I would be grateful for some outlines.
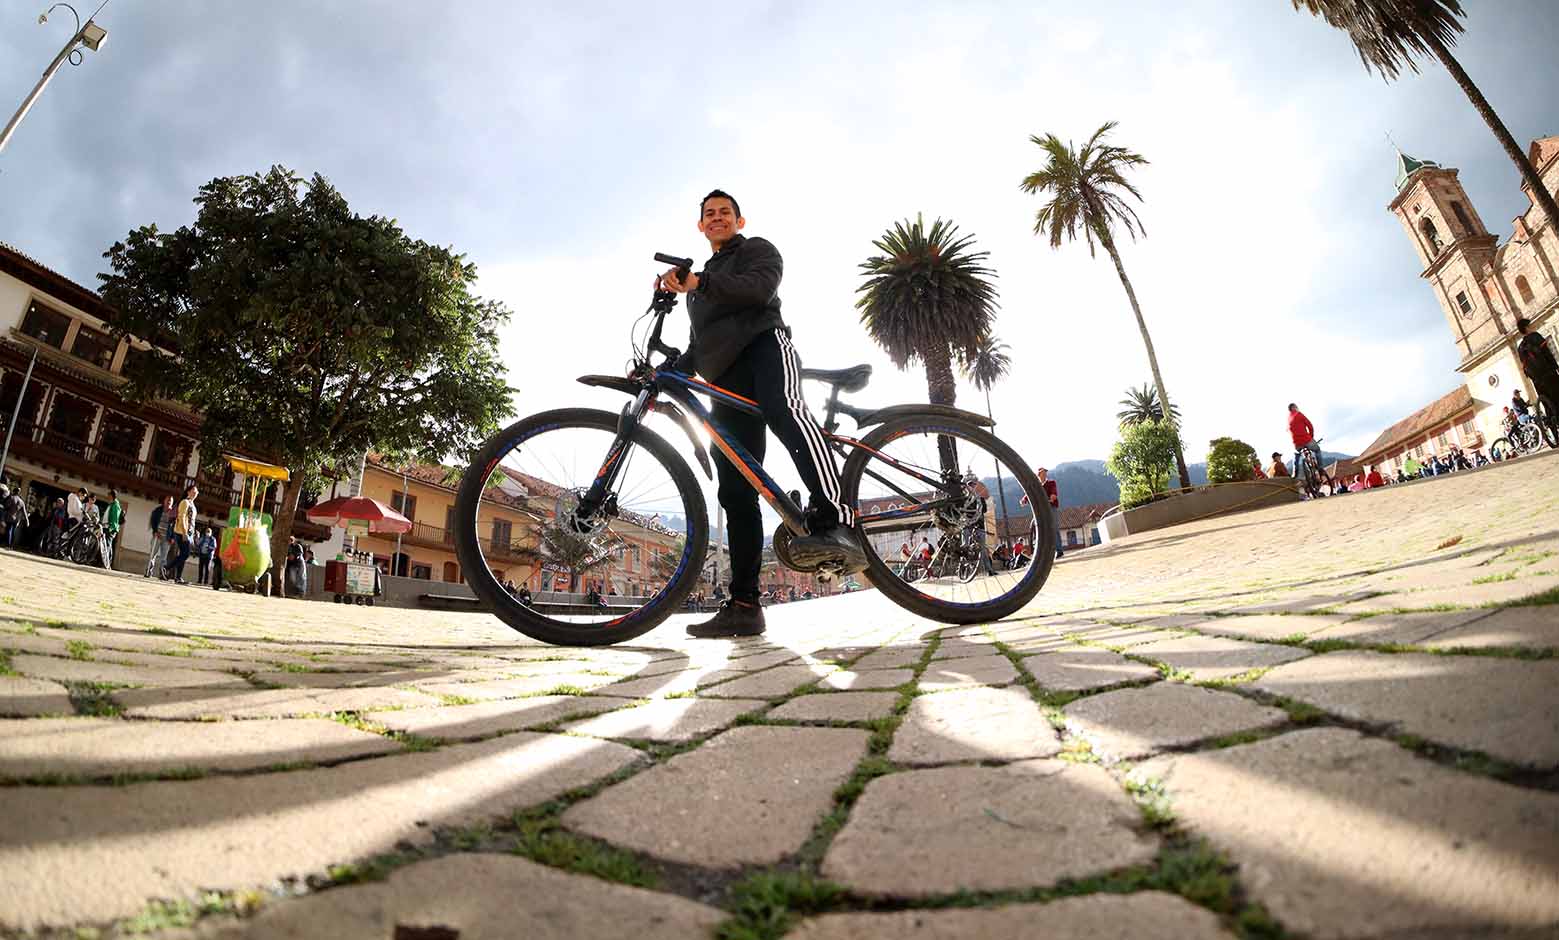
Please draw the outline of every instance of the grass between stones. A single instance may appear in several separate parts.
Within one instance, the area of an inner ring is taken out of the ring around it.
[[[6,649],[0,648],[0,675],[16,675],[11,658],[11,652]]]
[[[111,697],[112,692],[120,689],[131,688],[131,686],[116,683],[91,681],[66,681],[62,683],[67,689],[71,703],[78,715],[97,717],[119,717],[122,713],[122,709]]]
[[[66,642],[66,647],[69,658],[80,661],[89,661],[93,659],[92,653],[93,647],[90,642],[73,639]]]

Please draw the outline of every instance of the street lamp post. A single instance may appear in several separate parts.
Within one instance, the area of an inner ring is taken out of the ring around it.
[[[38,23],[45,23],[49,14],[59,7],[66,7],[76,19],[77,30],[46,69],[32,90],[0,133],[0,152],[4,149],[17,128],[52,78],[64,62],[70,61],[72,65],[79,65],[83,59],[77,46],[85,45],[89,50],[97,51],[106,39],[107,31],[96,24],[91,17],[83,26],[75,9],[69,3],[56,3],[39,16]],[[108,0],[104,0],[93,16],[107,4]]]

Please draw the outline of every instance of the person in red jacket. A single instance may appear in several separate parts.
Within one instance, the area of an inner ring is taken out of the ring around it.
[[[1365,488],[1374,488],[1386,485],[1385,481],[1379,471],[1378,467],[1371,467],[1364,481]]]
[[[1036,474],[1046,494],[1051,507],[1058,511],[1059,507],[1058,487],[1055,481],[1048,479],[1048,469],[1041,467],[1036,469]],[[1057,559],[1064,557],[1064,550],[1060,547],[1059,538],[1055,555]]]
[[[1315,440],[1314,427],[1306,416],[1300,411],[1295,403],[1288,403],[1288,424],[1295,451],[1293,470],[1293,477],[1303,478],[1303,451],[1309,450],[1313,455],[1318,478],[1334,488],[1333,482],[1325,472],[1319,443]]]

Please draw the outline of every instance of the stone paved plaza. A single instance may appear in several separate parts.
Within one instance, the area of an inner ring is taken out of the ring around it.
[[[630,646],[593,650],[541,647],[484,615],[359,608],[218,594],[0,554],[0,935],[82,937],[660,938],[1075,937],[1559,937],[1559,454],[1424,483],[1194,523],[1069,555],[1023,615],[983,627],[949,628],[904,614],[871,592],[771,608],[767,637],[739,642],[687,640],[680,616]]]

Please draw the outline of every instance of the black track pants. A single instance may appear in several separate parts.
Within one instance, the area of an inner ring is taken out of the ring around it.
[[[807,487],[814,524],[854,523],[850,509],[843,504],[838,474],[821,429],[805,405],[801,392],[800,360],[788,336],[780,329],[755,337],[726,372],[711,383],[758,402],[764,414],[761,418],[717,402],[712,409],[713,419],[761,463],[766,453],[766,429],[772,431],[785,447]],[[751,601],[758,597],[763,535],[758,493],[718,449],[714,455],[719,480],[718,497],[727,514],[731,568],[730,594],[733,598]]]

